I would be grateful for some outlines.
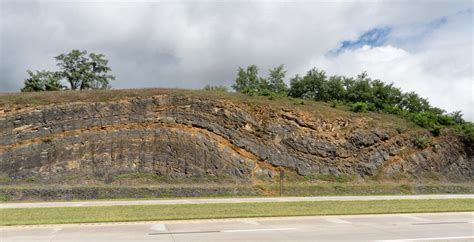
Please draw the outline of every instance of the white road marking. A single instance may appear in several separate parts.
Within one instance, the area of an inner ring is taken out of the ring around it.
[[[224,230],[219,232],[225,233],[229,233],[246,232],[255,232],[272,231],[281,231],[292,230],[296,230],[296,228],[271,228],[267,229],[251,229],[233,230]]]
[[[241,221],[242,223],[254,225],[259,225],[261,224],[255,221]]]
[[[164,224],[155,224],[150,227],[151,230],[160,231],[167,231],[166,225]]]
[[[465,239],[470,239],[474,238],[474,236],[460,236],[458,237],[443,237],[425,238],[420,238],[408,239],[390,240],[378,240],[378,242],[396,242],[413,241],[425,241],[442,240],[448,240]]]
[[[420,221],[431,221],[433,220],[423,218],[410,215],[405,215],[402,217],[404,217]]]
[[[344,220],[337,218],[326,218],[325,220],[332,223],[343,224],[350,224],[352,223],[346,220]]]
[[[54,235],[61,231],[63,229],[61,228],[53,228],[51,233],[50,234],[50,235]]]

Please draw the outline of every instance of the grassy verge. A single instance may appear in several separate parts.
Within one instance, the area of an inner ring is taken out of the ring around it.
[[[450,200],[396,200],[374,201],[345,201],[335,202],[331,201],[303,202],[261,203],[206,204],[172,205],[141,205],[94,207],[33,208],[7,209],[0,209],[0,225],[50,224],[73,223],[100,222],[145,221],[160,220],[197,219],[224,218],[251,217],[288,216],[329,215],[354,214],[406,213],[435,212],[474,211],[474,201],[470,199],[454,199]]]
[[[154,199],[196,197],[247,197],[278,196],[280,187],[277,182],[264,182],[257,184],[204,184],[196,182],[195,184],[168,184],[154,185],[150,182],[146,185],[135,186],[103,185],[90,186],[54,185],[50,184],[46,185],[31,184],[15,185],[6,185],[0,186],[0,202],[39,201],[58,201],[112,199],[132,200],[141,199]],[[414,194],[459,194],[474,193],[474,187],[472,182],[460,183],[428,183],[424,184],[406,183],[392,183],[370,182],[363,183],[335,182],[313,182],[296,181],[284,183],[283,196],[321,196],[344,195],[391,195]]]

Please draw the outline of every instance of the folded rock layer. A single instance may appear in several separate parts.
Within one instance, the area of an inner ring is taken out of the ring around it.
[[[252,105],[220,99],[192,97],[184,95],[163,94],[148,97],[126,98],[117,101],[103,102],[74,102],[66,104],[37,106],[21,110],[0,113],[0,174],[5,174],[12,179],[24,179],[30,177],[38,177],[44,179],[55,179],[74,174],[95,177],[106,180],[116,174],[132,172],[145,172],[169,177],[222,176],[234,179],[249,180],[255,177],[272,177],[281,169],[292,171],[301,176],[320,174],[340,175],[344,174],[362,177],[381,176],[390,177],[400,173],[415,177],[428,172],[454,180],[472,177],[474,160],[472,148],[454,135],[447,134],[433,138],[432,144],[422,149],[414,146],[414,138],[418,136],[432,136],[429,132],[420,128],[409,128],[392,125],[380,125],[369,115],[352,115],[348,112],[340,117],[317,118],[308,111],[261,105]]]

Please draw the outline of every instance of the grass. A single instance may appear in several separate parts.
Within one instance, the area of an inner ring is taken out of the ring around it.
[[[226,218],[253,217],[298,216],[323,215],[362,214],[405,213],[474,211],[474,203],[472,199],[453,199],[448,201],[444,200],[396,200],[374,201],[341,201],[337,202],[329,201],[307,202],[256,203],[207,204],[163,205],[140,205],[93,207],[34,208],[0,209],[0,225],[54,224],[75,223],[108,222],[143,221],[166,220],[197,219]]]
[[[280,187],[278,182],[260,182],[256,184],[230,183],[203,183],[199,181],[192,183],[179,183],[175,184],[163,183],[151,183],[153,182],[132,185],[124,183],[120,184],[73,185],[41,184],[0,185],[0,202],[37,201],[81,200],[112,199],[151,199],[197,197],[231,197],[278,196]],[[441,182],[431,183],[418,183],[370,182],[362,182],[352,181],[348,178],[339,179],[329,176],[317,177],[317,179],[323,179],[332,181],[311,181],[297,180],[284,182],[283,196],[320,196],[343,195],[390,195],[413,194],[465,194],[474,192],[473,182],[457,183],[445,183]]]
[[[263,96],[248,96],[240,93],[230,92],[213,91],[167,88],[145,88],[143,89],[124,89],[102,90],[64,91],[38,92],[14,93],[0,93],[0,115],[2,110],[15,111],[20,111],[34,107],[48,105],[58,105],[74,103],[107,102],[112,102],[129,98],[145,98],[160,95],[183,96],[194,98],[217,100],[225,100],[233,102],[237,104],[244,104],[247,111],[252,112],[258,112],[262,105],[270,107],[280,109],[300,111],[310,114],[314,118],[332,119],[341,118],[368,117],[376,120],[377,126],[382,126],[413,127],[413,124],[401,118],[394,115],[374,113],[358,113],[350,112],[348,108],[344,106],[331,107],[329,103],[298,99],[286,97],[275,97],[271,98]],[[265,111],[267,107],[263,108]]]

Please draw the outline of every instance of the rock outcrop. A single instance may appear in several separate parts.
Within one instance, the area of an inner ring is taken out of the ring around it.
[[[462,179],[472,177],[474,168],[474,156],[471,148],[451,134],[433,138],[433,144],[423,150],[414,146],[413,139],[419,135],[430,136],[429,132],[421,129],[410,129],[402,127],[378,125],[370,116],[356,115],[332,118],[314,118],[310,112],[271,107],[263,105],[250,107],[246,104],[209,98],[190,97],[183,95],[158,95],[145,98],[131,98],[109,102],[79,102],[67,104],[39,106],[22,110],[0,113],[0,174],[5,174],[12,180],[35,177],[47,180],[59,178],[69,175],[87,175],[107,180],[113,175],[129,172],[147,172],[170,177],[223,176],[235,179],[249,180],[258,177],[272,177],[279,168],[294,171],[299,175],[324,174],[340,175],[347,174],[365,177],[380,175],[388,177],[400,173],[415,177],[425,173],[435,173],[450,179]]]

